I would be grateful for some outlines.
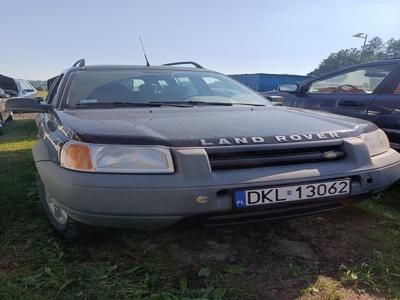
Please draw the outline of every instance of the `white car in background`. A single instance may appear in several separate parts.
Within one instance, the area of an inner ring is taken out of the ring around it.
[[[29,81],[21,79],[14,79],[15,83],[16,82],[18,89],[18,93],[16,97],[29,98],[33,98],[37,96],[37,90],[31,85]]]

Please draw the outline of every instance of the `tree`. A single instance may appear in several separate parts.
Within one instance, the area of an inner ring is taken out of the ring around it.
[[[364,51],[361,49],[352,48],[350,49],[344,49],[334,53],[331,53],[327,58],[323,60],[317,68],[308,74],[309,75],[314,76],[318,75],[355,64],[371,62],[393,57],[400,57],[400,41],[393,38],[389,39],[387,42],[383,42],[381,38],[377,37],[373,37],[365,46]]]
[[[355,48],[347,49],[341,50],[336,53],[331,53],[328,58],[324,59],[318,67],[307,75],[315,76],[341,68],[354,64],[360,63],[361,51]]]
[[[368,60],[369,59],[373,58],[381,53],[383,54],[384,43],[383,43],[382,39],[378,37],[374,37],[366,44],[363,55],[363,58]]]
[[[400,39],[398,40],[396,40],[392,38],[387,42],[388,44],[387,49],[387,53],[388,57],[400,57]]]

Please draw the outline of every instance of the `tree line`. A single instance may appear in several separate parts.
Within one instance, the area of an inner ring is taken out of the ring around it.
[[[355,48],[345,49],[330,54],[327,58],[322,61],[318,67],[306,75],[314,76],[318,75],[355,64],[371,62],[391,58],[400,57],[400,39],[397,40],[392,38],[385,42],[379,37],[374,37],[366,43],[364,50]]]

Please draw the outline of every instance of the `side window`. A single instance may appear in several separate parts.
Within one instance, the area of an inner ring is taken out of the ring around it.
[[[33,86],[27,81],[23,80],[21,82],[22,90],[26,92],[33,92],[34,90]]]
[[[394,94],[400,94],[400,83],[399,83],[394,91]]]
[[[52,80],[51,86],[50,86],[46,100],[47,105],[48,104],[53,104],[54,106],[53,100],[54,100],[56,93],[57,95],[59,85],[61,81],[62,75],[60,75],[56,77],[49,80]]]
[[[360,94],[372,94],[377,87],[390,73],[395,68],[391,65],[384,66],[373,66],[355,70],[318,81],[313,82],[309,88],[308,93],[337,93]]]
[[[35,90],[35,89],[31,84],[29,81],[25,81],[26,89],[31,92]]]

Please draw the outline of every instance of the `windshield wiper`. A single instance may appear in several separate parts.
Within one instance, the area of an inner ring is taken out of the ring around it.
[[[199,101],[187,101],[183,103],[185,103],[195,105],[209,105],[226,106],[231,106],[235,104],[228,102],[215,102]]]
[[[179,105],[189,107],[187,106],[200,105],[215,105],[226,106],[230,106],[234,105],[234,103],[220,102],[216,102],[198,101],[179,101],[175,102],[149,102],[151,103],[158,104],[162,103],[164,105]]]
[[[242,103],[236,102],[230,103],[232,102],[218,102],[198,101],[180,101],[178,102],[149,102],[152,103],[159,103],[166,104],[171,105],[169,104],[175,105],[179,104],[196,105],[206,105],[225,106],[243,105],[256,106],[265,106],[267,105],[260,104]]]
[[[159,102],[134,102],[122,101],[119,101],[115,102],[110,102],[100,103],[96,102],[92,103],[79,103],[74,106],[75,107],[126,107],[151,107],[172,106],[180,106],[178,107],[184,106],[177,103]]]
[[[195,101],[190,101],[168,102],[137,102],[119,101],[114,102],[106,102],[102,103],[96,102],[82,103],[78,103],[72,107],[79,108],[106,107],[160,107],[164,106],[183,107],[190,107],[196,105],[201,105],[224,106],[244,105],[257,106],[264,106],[266,105],[259,104],[241,103],[219,102]]]

